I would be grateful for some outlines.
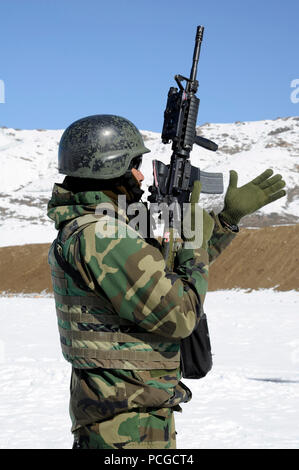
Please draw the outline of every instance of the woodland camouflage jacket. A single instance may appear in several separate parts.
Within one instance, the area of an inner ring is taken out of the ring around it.
[[[96,206],[100,203],[115,203],[113,192],[89,192],[73,194],[56,183],[48,208],[48,215],[55,223],[63,256],[80,275],[82,281],[79,287],[68,273],[63,271],[56,261],[52,246],[49,253],[59,330],[63,355],[73,365],[71,385],[70,411],[74,430],[81,426],[103,420],[123,411],[137,409],[177,407],[179,403],[189,401],[192,394],[180,380],[181,376],[179,364],[179,341],[190,334],[199,322],[208,283],[208,267],[236,235],[220,225],[217,216],[211,214],[215,221],[215,228],[207,251],[203,249],[193,250],[180,249],[176,258],[175,268],[173,272],[166,271],[163,257],[156,243],[154,245],[140,235],[133,237],[119,236],[119,230],[128,224],[126,218],[121,216],[120,224],[111,225],[109,235],[99,236],[101,229],[95,216]]]

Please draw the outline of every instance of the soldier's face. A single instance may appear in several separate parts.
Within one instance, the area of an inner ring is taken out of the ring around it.
[[[137,181],[139,185],[140,187],[143,180],[144,180],[144,176],[141,172],[141,171],[135,168],[132,168],[131,171],[134,177]]]

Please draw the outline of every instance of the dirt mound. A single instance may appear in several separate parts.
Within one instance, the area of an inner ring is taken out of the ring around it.
[[[274,288],[278,290],[285,291],[294,289],[299,290],[299,224],[291,226],[268,227],[257,229],[242,229],[239,234],[215,262],[210,268],[209,285],[209,290],[240,288],[258,289],[263,288]]]
[[[28,245],[1,247],[0,250],[0,292],[7,292],[18,293],[22,292],[26,293],[41,292],[45,290],[52,292],[51,280],[47,258],[50,244],[28,244]]]
[[[257,229],[247,229],[243,228],[231,244],[215,262],[210,269],[209,291],[222,289],[241,288],[249,289],[272,288],[285,291],[295,289],[299,290],[299,224],[291,226],[268,227]],[[39,293],[43,291],[52,292],[51,282],[47,256],[50,244],[33,244],[28,245],[5,247],[0,248],[0,292],[15,293]]]

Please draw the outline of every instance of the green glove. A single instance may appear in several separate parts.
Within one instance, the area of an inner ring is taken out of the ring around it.
[[[230,177],[229,186],[226,193],[224,203],[224,207],[221,213],[223,219],[230,224],[238,224],[241,218],[254,212],[266,205],[286,195],[286,191],[281,189],[286,185],[280,174],[271,177],[274,172],[270,169],[267,170],[250,182],[238,188],[237,189],[238,176],[237,172],[233,170],[230,171]]]
[[[190,199],[191,221],[191,230],[193,233],[197,230],[202,230],[202,247],[206,249],[209,241],[212,235],[214,227],[214,221],[207,211],[203,210],[202,227],[195,227],[195,214],[196,210],[202,210],[198,205],[202,185],[201,185],[200,181],[195,181],[193,187]],[[188,217],[183,222],[183,232],[187,230],[188,232],[188,222],[189,220]],[[195,237],[193,239],[189,239],[185,238],[185,241],[192,242]]]

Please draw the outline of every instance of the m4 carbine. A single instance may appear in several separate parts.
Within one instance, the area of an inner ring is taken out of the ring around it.
[[[162,133],[162,142],[166,144],[172,142],[172,154],[169,166],[157,160],[153,160],[153,172],[154,180],[153,185],[149,189],[151,194],[148,199],[151,203],[163,203],[176,208],[169,212],[168,226],[164,228],[164,233],[162,249],[168,269],[172,269],[175,239],[174,235],[176,219],[173,212],[178,212],[177,207],[182,208],[183,203],[189,202],[194,182],[198,179],[201,183],[201,192],[211,194],[223,194],[223,175],[219,173],[212,173],[204,172],[190,164],[190,156],[194,143],[212,151],[216,151],[218,147],[215,143],[196,134],[196,124],[200,100],[196,96],[198,85],[196,75],[204,29],[203,25],[197,28],[191,73],[189,78],[179,75],[174,77],[179,88],[171,87],[168,94],[166,109],[164,113],[164,121]],[[212,367],[212,358],[207,321],[204,312],[201,316],[200,325],[188,337],[181,340],[181,370],[184,378],[200,378],[205,376]],[[186,82],[185,89],[182,84],[184,80]]]

